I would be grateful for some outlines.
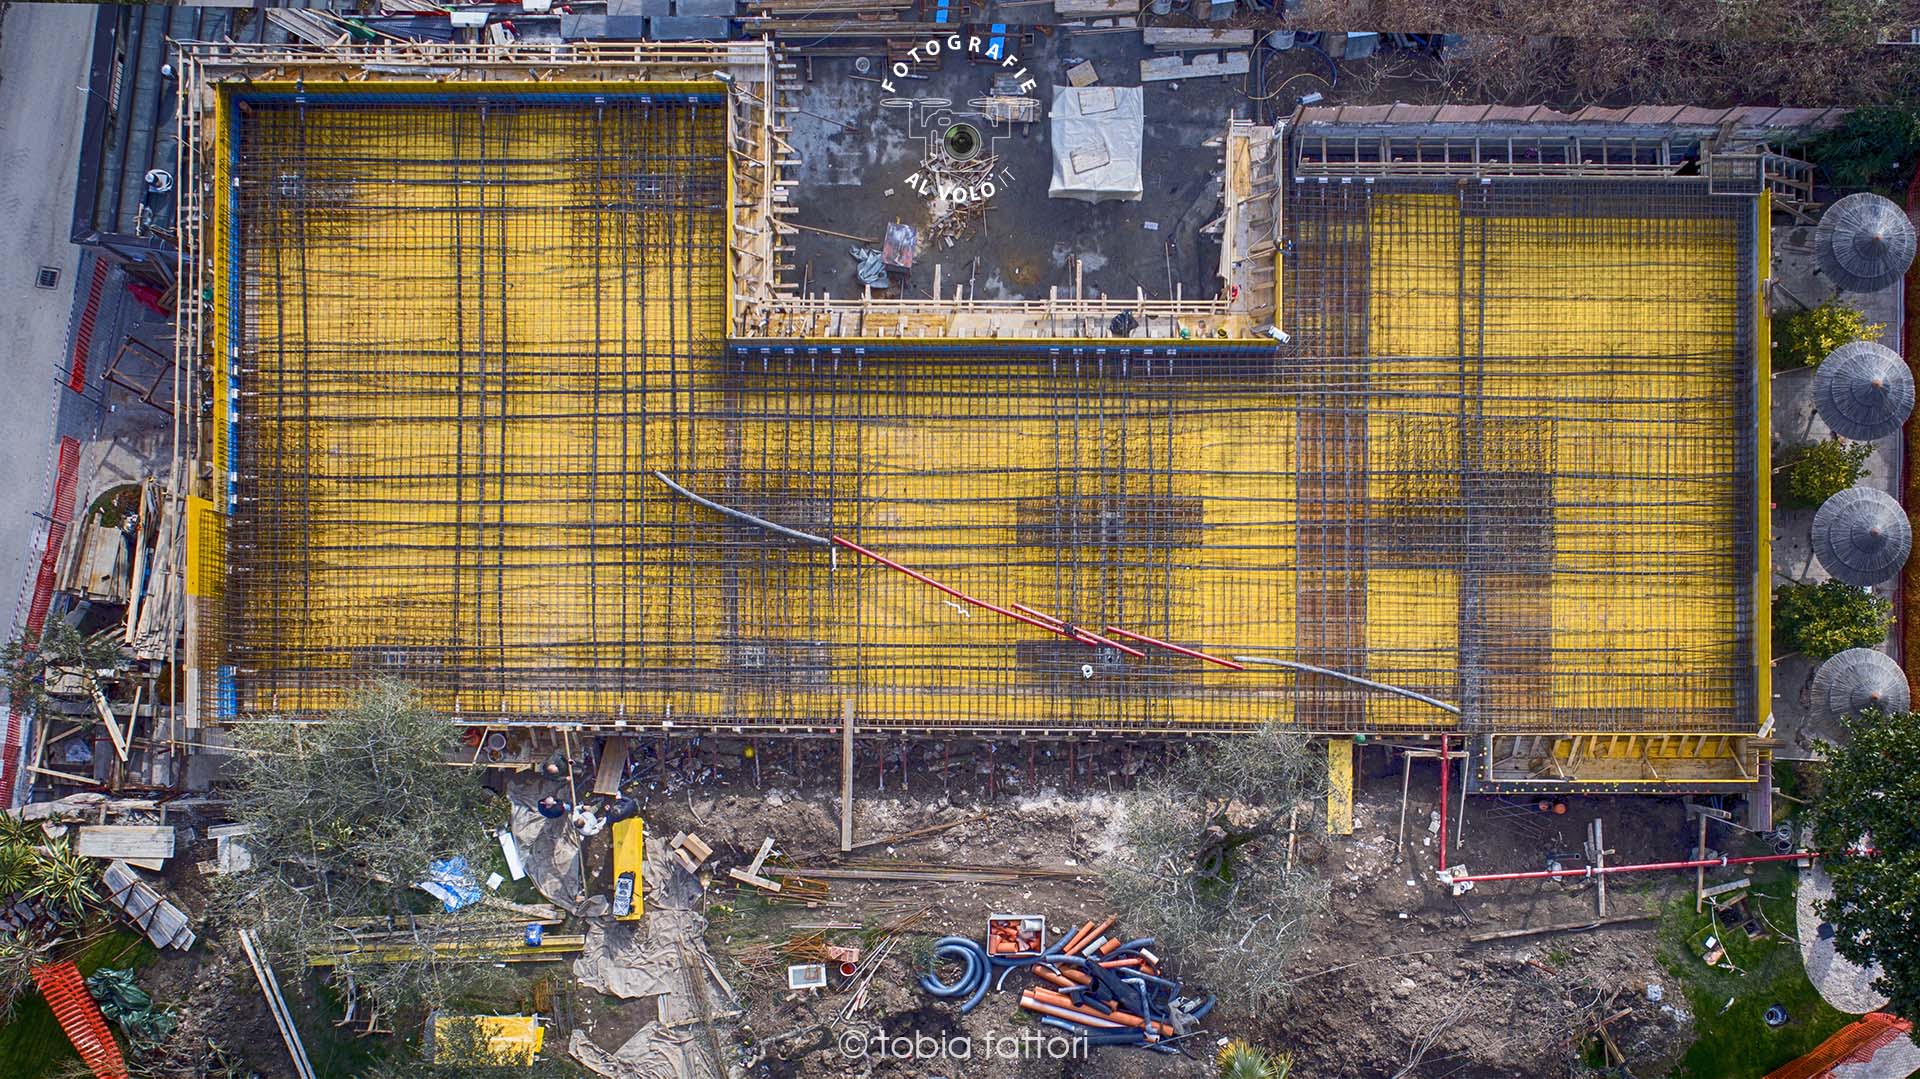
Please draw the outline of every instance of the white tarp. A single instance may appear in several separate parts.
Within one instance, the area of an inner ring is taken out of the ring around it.
[[[1056,86],[1050,116],[1050,129],[1053,158],[1049,197],[1075,199],[1092,203],[1115,200],[1137,201],[1142,197],[1141,152],[1143,133],[1143,97],[1141,88],[1097,86],[1082,87]]]

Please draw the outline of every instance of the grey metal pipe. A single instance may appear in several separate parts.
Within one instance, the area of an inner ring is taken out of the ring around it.
[[[718,503],[703,497],[680,485],[657,469],[653,475],[676,493],[697,504],[721,514],[760,528],[817,546],[832,547],[831,541],[827,538],[802,532]]]
[[[1235,655],[1232,659],[1244,663],[1281,667],[1298,671],[1332,677],[1365,687],[1401,696],[1424,703],[1454,715],[1461,715],[1459,707],[1415,691],[1336,670],[1294,661],[1244,655]]]

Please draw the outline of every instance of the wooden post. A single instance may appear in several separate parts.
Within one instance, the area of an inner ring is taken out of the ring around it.
[[[1694,858],[1702,861],[1705,857],[1708,818],[1704,812],[1698,815],[1699,822],[1697,846]],[[1704,880],[1705,866],[1696,867],[1696,914],[1701,913],[1704,905]]]
[[[1604,870],[1605,866],[1606,849],[1604,839],[1602,819],[1596,817],[1591,824],[1592,841],[1594,848],[1595,868]],[[1607,879],[1605,874],[1597,875],[1597,912],[1600,917],[1607,917]]]
[[[1461,756],[1461,774],[1459,780],[1459,788],[1458,808],[1456,812],[1456,820],[1451,839],[1453,852],[1458,854],[1461,836],[1464,830],[1464,817],[1467,801],[1466,797],[1470,763],[1470,750],[1464,747]]]
[[[1403,859],[1406,840],[1406,821],[1410,787],[1411,755],[1403,752],[1403,773],[1402,802],[1399,820],[1399,836],[1395,858],[1396,864]]]
[[[841,733],[842,779],[841,792],[841,852],[851,851],[853,844],[852,790],[853,785],[854,703],[852,699],[843,699]]]

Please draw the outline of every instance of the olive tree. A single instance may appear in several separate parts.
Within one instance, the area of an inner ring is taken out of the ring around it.
[[[460,855],[477,868],[491,840],[490,826],[504,815],[470,769],[447,766],[458,732],[451,720],[424,707],[408,685],[390,680],[367,685],[351,703],[318,724],[262,723],[236,727],[240,759],[229,795],[236,819],[252,827],[245,841],[254,858],[252,870],[225,878],[228,909],[242,927],[254,929],[272,951],[299,967],[312,955],[333,955],[336,976],[379,1006],[412,1009],[435,1007],[492,973],[489,963],[461,961],[461,934],[471,934],[486,914],[440,917],[440,903],[413,886],[427,879],[433,861]]]
[[[1191,749],[1161,776],[1142,784],[1123,804],[1121,847],[1102,865],[1109,899],[1127,932],[1158,937],[1158,950],[1198,985],[1257,1009],[1282,1000],[1294,956],[1304,942],[1313,917],[1325,909],[1328,888],[1315,874],[1287,865],[1288,822],[1302,823],[1325,792],[1325,757],[1308,738],[1271,726],[1251,733],[1212,741]]]

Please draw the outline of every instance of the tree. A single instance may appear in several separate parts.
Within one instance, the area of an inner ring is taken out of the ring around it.
[[[9,643],[0,652],[0,661],[5,663],[11,701],[26,712],[39,713],[47,700],[46,679],[51,672],[71,672],[79,678],[78,689],[84,693],[96,687],[102,673],[116,670],[125,664],[115,634],[111,629],[87,637],[63,620],[57,619],[46,626],[37,640],[25,636]]]
[[[1841,189],[1881,188],[1890,190],[1902,182],[1912,161],[1920,152],[1920,112],[1910,107],[1882,105],[1851,109],[1839,124],[1812,140],[1806,147],[1807,157],[1824,171],[1834,186]]]
[[[1915,911],[1920,909],[1920,817],[1913,808],[1920,803],[1920,713],[1902,712],[1888,715],[1869,709],[1845,720],[1846,744],[1821,747],[1826,760],[1812,814],[1814,846],[1828,855],[1821,863],[1835,886],[1833,898],[1818,905],[1820,915],[1835,926],[1835,950],[1855,964],[1878,964],[1882,972],[1874,987],[1889,997],[1891,1010],[1910,1019],[1920,1019],[1920,932],[1916,932]],[[1872,847],[1872,857],[1833,857],[1856,843]]]
[[[1850,487],[1866,472],[1862,465],[1872,450],[1871,444],[1845,441],[1836,437],[1818,442],[1802,443],[1786,447],[1777,454],[1775,469],[1782,474],[1782,501],[1789,505],[1814,509],[1837,493]]]
[[[0,813],[0,911],[24,903],[35,913],[19,928],[0,934],[0,1023],[10,1017],[18,1001],[32,988],[31,969],[57,957],[55,947],[102,902],[98,884],[99,862],[74,853],[66,838],[49,838],[39,825],[8,814]]]
[[[1273,1005],[1287,995],[1286,974],[1314,916],[1326,908],[1327,888],[1313,873],[1288,867],[1286,829],[1296,807],[1312,804],[1325,793],[1324,755],[1303,735],[1271,726],[1253,733],[1220,740],[1192,749],[1161,777],[1145,784],[1127,799],[1121,820],[1123,842],[1103,866],[1109,899],[1121,925],[1131,933],[1158,938],[1158,948],[1197,985],[1253,1010]]]
[[[1867,322],[1863,312],[1851,305],[1834,299],[1814,307],[1773,319],[1772,365],[1775,372],[1817,367],[1834,349],[1854,341],[1874,338],[1885,328],[1883,324]]]
[[[1791,651],[1797,651],[1819,661],[1849,648],[1874,646],[1884,638],[1893,618],[1891,601],[1873,595],[1870,591],[1835,580],[1813,584],[1787,584],[1775,587],[1773,619],[1777,637]]]
[[[380,1007],[431,1009],[493,974],[490,963],[461,961],[449,946],[491,917],[478,911],[445,918],[437,901],[415,887],[436,860],[459,856],[477,868],[492,840],[489,824],[505,816],[470,770],[446,765],[458,729],[449,719],[424,708],[408,685],[380,680],[361,691],[351,703],[317,725],[254,723],[234,729],[242,755],[229,792],[234,816],[252,828],[245,842],[255,858],[253,870],[225,878],[227,906],[241,926],[255,929],[269,948],[292,965],[304,966],[309,954],[337,954],[336,978]],[[362,943],[379,958],[360,958],[341,944]]]

